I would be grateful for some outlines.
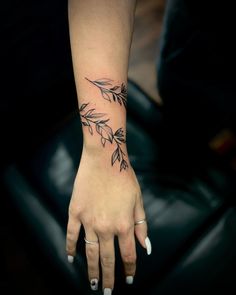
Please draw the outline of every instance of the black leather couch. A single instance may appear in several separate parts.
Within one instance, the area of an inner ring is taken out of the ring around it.
[[[129,80],[128,91],[128,148],[131,161],[141,186],[149,227],[149,235],[154,249],[149,257],[137,243],[138,260],[135,280],[133,286],[127,286],[124,279],[121,261],[116,243],[116,281],[114,294],[174,294],[213,294],[212,292],[223,294],[235,294],[236,242],[235,174],[205,147],[194,145],[188,141],[187,130],[176,131],[174,122],[166,122],[162,108],[157,104],[133,82]],[[78,245],[78,252],[74,265],[68,264],[65,249],[65,238],[67,219],[67,212],[74,178],[79,163],[82,145],[81,123],[77,112],[69,115],[27,155],[5,168],[3,176],[5,186],[12,203],[23,218],[31,234],[32,243],[36,243],[43,254],[47,265],[53,265],[63,279],[57,281],[57,287],[69,286],[77,294],[91,294],[87,277],[87,271],[82,231]],[[100,289],[97,293],[102,294]]]

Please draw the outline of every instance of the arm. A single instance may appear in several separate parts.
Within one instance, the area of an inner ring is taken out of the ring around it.
[[[84,225],[86,239],[90,241],[98,241],[99,243],[90,244],[86,243],[86,251],[88,266],[88,274],[92,289],[96,289],[96,282],[102,277],[104,293],[111,294],[114,284],[114,235],[118,236],[120,250],[124,265],[125,274],[129,283],[135,273],[136,262],[135,241],[135,235],[143,247],[150,253],[150,245],[147,236],[147,226],[145,222],[134,227],[135,221],[144,219],[145,215],[140,188],[134,172],[129,161],[126,145],[126,93],[128,64],[134,18],[135,0],[102,0],[98,1],[92,0],[69,0],[69,24],[73,66],[78,98],[79,111],[83,128],[84,145],[78,172],[74,183],[74,187],[69,209],[69,217],[67,233],[67,252],[71,262],[75,254],[77,242],[81,225]],[[101,262],[102,274],[99,274],[99,257]]]
[[[128,1],[124,0],[120,1],[111,0],[93,1],[69,0],[69,19],[71,46],[75,80],[76,84],[79,101],[79,107],[83,106],[81,113],[84,135],[84,145],[87,151],[94,152],[103,162],[116,145],[109,144],[109,139],[120,127],[125,134],[126,122],[126,93],[125,93],[127,81],[128,61],[133,24],[135,1]],[[86,118],[86,113],[92,109],[95,117],[101,114],[99,119],[102,121],[110,120],[105,123],[105,127],[101,124],[96,124],[94,119]],[[101,135],[92,129],[101,127]],[[127,151],[122,151],[125,153],[124,158],[124,162],[127,155]],[[104,149],[100,148],[103,141]],[[125,145],[121,148],[125,149]],[[106,165],[106,161],[102,163]]]

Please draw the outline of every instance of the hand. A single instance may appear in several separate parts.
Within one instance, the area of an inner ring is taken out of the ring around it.
[[[104,294],[111,294],[114,284],[114,268],[115,264],[114,241],[114,236],[117,235],[127,283],[132,284],[136,268],[136,258],[135,235],[143,247],[147,249],[147,253],[151,254],[151,245],[147,235],[147,226],[146,222],[134,225],[136,221],[145,219],[145,214],[142,199],[140,187],[134,172],[130,164],[127,170],[121,172],[114,167],[104,167],[104,162],[99,157],[92,156],[85,151],[83,151],[79,168],[74,184],[73,192],[69,208],[69,218],[67,232],[67,250],[69,262],[73,262],[73,258],[76,254],[76,246],[81,226],[84,225],[86,240],[96,242],[91,244],[86,243],[86,253],[88,268],[88,275],[92,290],[97,290],[100,276],[99,271],[99,260],[101,264]]]

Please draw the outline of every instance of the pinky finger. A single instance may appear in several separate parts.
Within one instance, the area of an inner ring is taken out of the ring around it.
[[[68,257],[68,261],[69,263],[73,263],[74,259],[74,257],[76,254],[76,247],[78,239],[81,226],[81,223],[75,218],[71,216],[69,216],[69,218],[67,228],[66,245],[66,249]]]
[[[136,222],[134,230],[135,230],[135,234],[141,245],[145,248],[146,248],[147,254],[150,255],[152,251],[152,248],[150,240],[147,235],[148,230],[147,225],[147,223],[145,217],[145,212],[141,202],[139,202],[136,204],[135,211],[135,222]],[[139,223],[140,221],[144,221],[145,219],[145,222]]]

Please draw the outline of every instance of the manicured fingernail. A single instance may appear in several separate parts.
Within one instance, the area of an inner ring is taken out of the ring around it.
[[[94,278],[95,279],[91,279],[90,282],[90,286],[92,290],[98,290],[98,279]]]
[[[67,259],[68,257],[68,262],[71,263],[73,263],[74,259],[74,257],[70,255],[68,255]]]
[[[145,242],[147,253],[147,255],[150,255],[152,251],[152,248],[151,243],[148,237],[146,237]]]
[[[133,284],[133,276],[126,276],[126,283],[130,285]]]
[[[112,290],[109,288],[104,288],[104,290],[103,295],[111,295],[112,294]]]

